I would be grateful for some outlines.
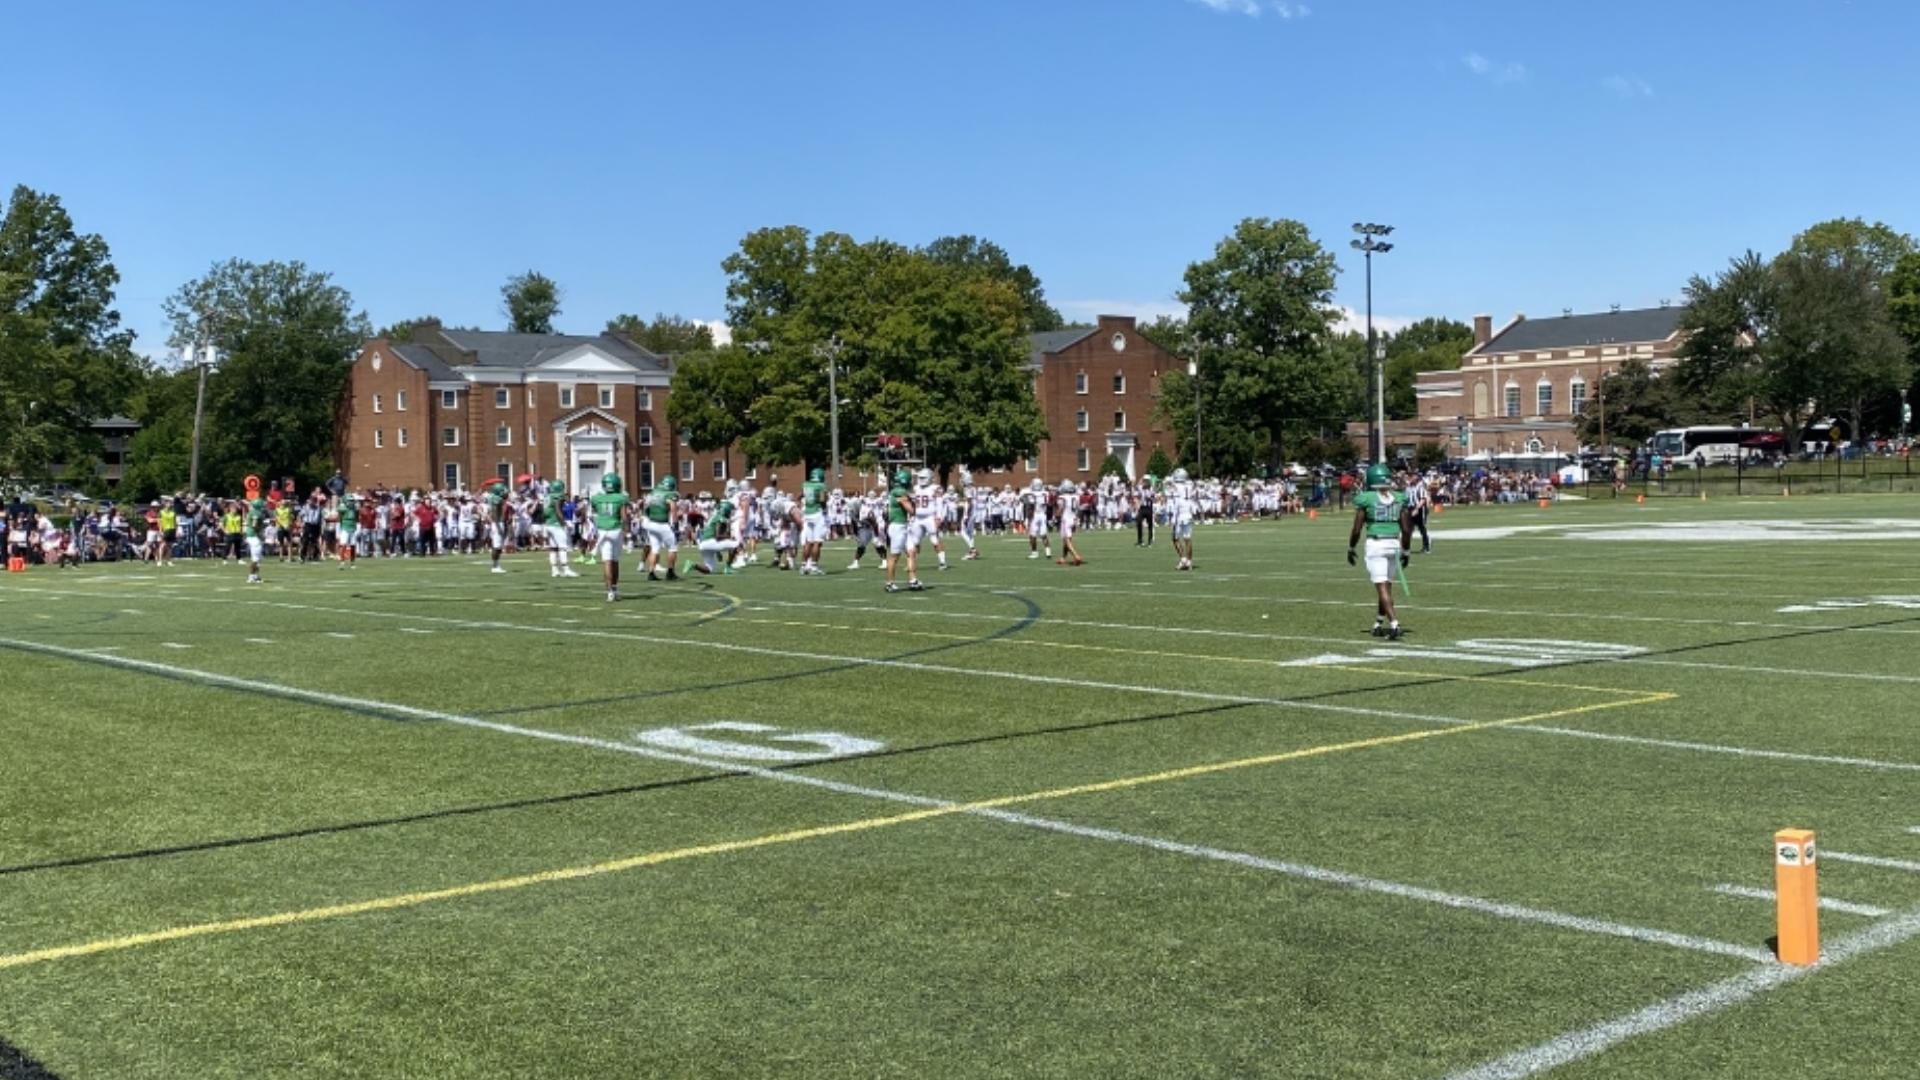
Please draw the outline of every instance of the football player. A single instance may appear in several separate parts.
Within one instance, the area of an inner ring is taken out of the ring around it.
[[[702,558],[696,569],[705,575],[715,571],[715,555],[719,556],[719,569],[724,574],[733,574],[736,563],[731,557],[741,546],[736,533],[738,516],[737,503],[738,490],[735,481],[729,481],[723,499],[717,503],[701,527],[698,537],[698,545]]]
[[[545,532],[548,544],[551,576],[572,578],[580,575],[570,566],[570,535],[565,521],[563,508],[567,498],[566,484],[558,479],[548,482],[542,506]]]
[[[824,573],[820,565],[823,545],[828,536],[827,493],[824,470],[816,468],[811,470],[803,487],[802,510],[802,574],[819,575]]]
[[[1052,557],[1048,525],[1049,517],[1047,492],[1042,481],[1036,477],[1030,484],[1026,497],[1027,522],[1030,552],[1028,558]]]
[[[1061,555],[1056,565],[1067,565],[1080,566],[1084,561],[1077,549],[1073,539],[1078,521],[1078,490],[1070,480],[1064,480],[1059,484],[1060,507],[1059,530],[1062,547]]]
[[[906,557],[909,589],[920,590],[922,586],[917,577],[917,550],[909,542],[910,521],[916,509],[916,502],[910,487],[912,475],[902,467],[894,474],[892,486],[889,490],[886,503],[887,556],[885,562],[885,591],[890,593],[900,591],[896,582],[897,566],[902,554]]]
[[[1403,569],[1408,562],[1411,536],[1411,518],[1407,500],[1394,491],[1391,471],[1386,464],[1373,464],[1366,471],[1367,489],[1354,498],[1355,511],[1347,556],[1349,566],[1359,562],[1358,547],[1364,534],[1366,567],[1377,594],[1377,613],[1371,636],[1399,640],[1403,632],[1395,611],[1391,588],[1395,561]]]
[[[643,502],[643,528],[648,548],[645,565],[649,581],[660,580],[657,573],[660,556],[664,551],[666,558],[666,581],[678,581],[677,568],[678,537],[673,519],[677,501],[677,482],[673,476],[668,475],[661,478]]]
[[[596,556],[600,560],[607,602],[617,602],[620,570],[619,561],[623,552],[623,539],[629,516],[629,498],[623,490],[621,478],[610,471],[601,477],[602,490],[589,498],[591,514],[596,533]]]
[[[1197,502],[1192,484],[1184,468],[1178,468],[1171,474],[1168,501],[1169,520],[1173,531],[1172,542],[1178,557],[1176,569],[1187,571],[1193,570],[1193,542],[1192,538]]]

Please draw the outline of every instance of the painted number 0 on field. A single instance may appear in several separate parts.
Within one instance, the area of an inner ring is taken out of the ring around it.
[[[885,743],[837,732],[819,731],[789,733],[773,725],[735,721],[719,721],[687,727],[664,727],[635,732],[634,741],[665,749],[708,757],[759,762],[787,763],[819,760],[870,753],[884,749]],[[699,732],[725,732],[761,736],[766,742],[787,744],[805,749],[703,736]]]

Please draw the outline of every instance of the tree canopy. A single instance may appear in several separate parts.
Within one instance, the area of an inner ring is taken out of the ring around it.
[[[715,341],[711,327],[675,314],[670,315],[661,313],[650,322],[635,314],[620,314],[607,322],[606,332],[622,335],[654,353],[673,356],[714,350]]]
[[[1199,398],[1207,472],[1216,474],[1249,473],[1282,461],[1284,439],[1341,426],[1354,407],[1358,371],[1353,359],[1332,347],[1337,313],[1331,299],[1338,271],[1336,262],[1300,222],[1282,219],[1248,218],[1217,245],[1212,257],[1189,265],[1179,299],[1188,305],[1189,353],[1199,362]],[[1182,461],[1195,462],[1194,431],[1195,386],[1182,371],[1166,374],[1160,404],[1162,419],[1180,436]]]
[[[99,442],[89,428],[90,422],[124,410],[146,367],[132,351],[133,333],[122,328],[114,302],[119,276],[104,240],[96,234],[80,234],[58,198],[20,186],[13,190],[0,226],[0,479],[46,480],[54,464],[88,462],[98,452]]]
[[[683,357],[676,369],[668,416],[697,450],[719,449],[737,438],[748,461],[776,464],[826,461],[830,444],[827,365],[831,356],[838,369],[842,455],[852,457],[866,436],[883,432],[924,434],[931,466],[944,471],[956,466],[1005,467],[1031,453],[1046,432],[1025,368],[1030,300],[1013,282],[983,271],[971,259],[941,258],[885,240],[859,241],[840,233],[811,234],[796,226],[750,233],[722,265],[728,274],[727,309],[734,345]]]
[[[317,482],[331,473],[335,410],[354,352],[371,329],[365,315],[353,310],[352,297],[325,274],[296,261],[257,263],[230,258],[184,285],[165,302],[173,346],[213,345],[220,364],[208,379],[201,459],[201,486],[208,491],[236,491],[247,473]],[[155,459],[142,465],[142,481],[163,490],[185,485],[186,469],[174,475],[155,474],[156,462],[185,459],[182,438],[190,437],[192,395],[177,388],[150,388],[144,400],[149,428],[135,437],[133,457]],[[173,377],[191,381],[190,369]],[[184,408],[186,424],[177,419]]]
[[[1028,331],[1041,332],[1062,329],[1067,325],[1060,312],[1048,303],[1038,276],[1025,264],[1016,265],[1005,250],[993,242],[969,235],[939,237],[922,249],[925,255],[937,263],[1011,285],[1021,294]]]
[[[519,333],[554,334],[554,321],[561,311],[562,290],[555,281],[537,271],[530,270],[509,278],[501,289],[503,313],[508,317],[509,330]]]

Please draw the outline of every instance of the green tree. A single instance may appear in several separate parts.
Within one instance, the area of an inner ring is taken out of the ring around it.
[[[1449,457],[1449,450],[1443,443],[1424,441],[1416,446],[1413,458],[1414,467],[1423,471],[1445,464]]]
[[[163,305],[172,325],[171,345],[212,344],[221,364],[208,380],[201,460],[201,486],[208,491],[238,491],[242,478],[251,472],[266,478],[294,477],[313,483],[331,474],[335,411],[355,351],[371,330],[365,314],[353,311],[351,296],[325,273],[311,270],[299,262],[253,262],[233,258],[214,265],[206,275],[182,286]]]
[[[1328,346],[1337,312],[1331,301],[1338,268],[1334,259],[1300,222],[1250,217],[1217,245],[1212,257],[1189,266],[1180,298],[1186,305],[1199,368],[1199,396],[1207,470],[1215,475],[1246,474],[1279,463],[1281,443],[1288,433],[1320,429],[1344,419],[1355,401],[1356,371],[1350,360]],[[1182,371],[1163,376],[1162,420],[1181,434],[1183,459],[1192,460],[1194,388]]]
[[[1868,223],[1858,217],[1833,219],[1812,226],[1795,236],[1788,250],[1792,253],[1832,261],[1845,260],[1861,264],[1877,279],[1883,279],[1893,272],[1901,260],[1919,250],[1913,237],[1880,222]]]
[[[126,414],[142,424],[128,444],[120,492],[131,498],[141,500],[184,491],[189,477],[193,410],[198,372],[190,365],[176,370],[154,372],[133,395]]]
[[[1151,321],[1139,326],[1139,334],[1176,356],[1185,357],[1190,349],[1189,329],[1185,319],[1162,314]]]
[[[1789,250],[1770,262],[1749,251],[1711,282],[1697,275],[1688,286],[1689,307],[1680,324],[1689,334],[1679,349],[1681,378],[1689,389],[1707,393],[1723,404],[1749,400],[1780,424],[1792,450],[1797,450],[1800,432],[1810,417],[1826,412],[1846,412],[1859,425],[1865,400],[1909,384],[1911,368],[1905,344],[1894,328],[1880,279],[1869,262],[1844,252],[1802,250]]]
[[[763,389],[761,374],[764,365],[744,347],[730,345],[711,351],[688,354],[676,358],[672,386],[667,405],[668,420],[678,433],[685,435],[691,448],[704,453],[727,448],[750,432],[752,410]]]
[[[554,334],[554,320],[561,312],[562,291],[555,281],[536,271],[530,270],[509,278],[501,290],[504,312],[508,318],[509,330],[516,333]]]
[[[1099,478],[1115,477],[1123,481],[1129,481],[1130,479],[1123,462],[1117,454],[1110,453],[1102,460],[1098,473]]]
[[[1174,467],[1173,462],[1162,447],[1156,445],[1148,460],[1146,473],[1150,476],[1164,480],[1172,471]]]
[[[650,322],[638,315],[622,314],[608,321],[606,331],[626,337],[647,350],[663,356],[669,356],[712,351],[716,346],[711,328],[704,324],[679,316],[660,313]]]
[[[133,334],[123,329],[113,304],[118,277],[106,242],[96,234],[80,234],[58,198],[22,186],[14,188],[0,227],[0,479],[45,480],[56,462],[74,463],[76,481],[91,479],[76,466],[97,456],[101,445],[88,426],[93,420],[122,411],[147,369],[132,350]]]
[[[1386,338],[1386,411],[1390,418],[1409,419],[1417,416],[1416,380],[1421,372],[1457,369],[1465,352],[1472,347],[1472,329],[1459,321],[1429,316]]]
[[[939,237],[922,250],[933,262],[1009,284],[1018,291],[1022,299],[1027,327],[1030,332],[1042,332],[1065,328],[1066,324],[1060,312],[1047,302],[1039,278],[1027,265],[1014,263],[1006,251],[995,243],[969,235]]]
[[[1710,421],[1715,415],[1674,379],[1658,376],[1644,359],[1628,359],[1606,375],[1576,420],[1576,433],[1583,444],[1599,447],[1620,444],[1643,444],[1660,430]]]
[[[437,316],[425,315],[413,318],[400,320],[379,329],[373,336],[384,339],[395,344],[406,344],[411,342],[416,328],[439,327],[443,323]]]
[[[1046,432],[1026,371],[1028,300],[1011,283],[885,240],[861,242],[838,232],[812,236],[797,226],[756,231],[722,264],[728,275],[728,317],[734,339],[751,355],[752,398],[738,424],[742,449],[752,461],[776,464],[825,460],[828,448],[827,356],[837,348],[842,446],[858,447],[866,436],[884,431],[925,435],[931,465],[944,471],[958,465],[1003,467],[1029,454]]]

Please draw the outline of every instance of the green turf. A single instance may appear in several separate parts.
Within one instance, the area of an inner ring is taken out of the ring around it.
[[[226,564],[41,570],[0,579],[6,813],[0,816],[0,1039],[57,1076],[1446,1076],[1756,969],[1773,933],[1771,904],[1713,893],[1715,885],[1771,886],[1770,833],[1792,825],[1820,831],[1825,894],[1891,912],[1823,916],[1828,943],[1902,924],[1920,908],[1920,873],[1840,861],[1843,853],[1919,861],[1920,754],[1911,720],[1920,578],[1909,557],[1920,508],[1909,496],[1718,497],[1453,509],[1435,520],[1435,553],[1413,561],[1404,643],[1369,639],[1370,587],[1344,563],[1344,518],[1201,528],[1196,573],[1122,532],[1082,534],[1090,564],[1075,571],[1025,557],[1024,540],[987,540],[984,560],[928,574],[929,593],[888,596],[834,544],[821,580],[761,568],[666,586],[630,579],[621,603],[605,604],[594,579],[552,581],[541,558],[513,557],[503,578],[473,559],[370,561],[351,571],[270,564],[259,588]],[[1566,1076],[1908,1076],[1920,1037],[1898,1020],[1920,997],[1920,944],[1900,933],[1883,948],[1566,1065]],[[870,739],[878,753],[777,766],[818,786],[619,750],[662,746],[660,729],[791,752],[767,734],[688,729],[721,721]],[[1547,640],[1641,649],[1627,661],[1513,666],[1500,642]],[[316,910],[294,922],[128,945],[122,936]],[[667,860],[564,880],[523,876],[659,853]],[[1801,530],[1749,543],[1697,531],[1735,521]],[[985,801],[1048,826],[944,808],[922,813],[926,800]],[[1702,949],[1597,932],[1605,926],[1683,935]],[[410,896],[391,909],[326,916],[332,906]],[[1870,540],[1811,537],[1874,518]],[[93,952],[22,962],[27,953],[93,943]],[[1364,877],[1371,892],[1326,881],[1324,870]]]

